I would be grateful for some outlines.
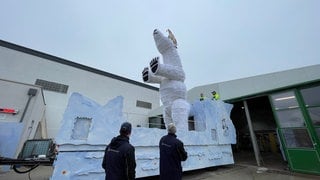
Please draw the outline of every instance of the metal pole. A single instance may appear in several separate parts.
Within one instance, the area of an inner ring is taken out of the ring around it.
[[[29,97],[26,105],[23,112],[22,117],[21,115],[20,123],[23,121],[25,114],[29,105],[30,101],[33,96],[29,95]]]
[[[37,89],[33,89],[31,87],[28,91],[28,95],[29,97],[27,103],[25,107],[22,115],[20,121],[20,123],[23,121],[24,117],[29,105],[31,98],[36,95],[37,91]]]
[[[248,107],[246,100],[243,101],[243,102],[246,115],[246,117],[249,129],[251,139],[253,147],[256,160],[258,166],[261,166],[261,164],[259,149],[257,144],[256,137],[254,133],[251,119]]]

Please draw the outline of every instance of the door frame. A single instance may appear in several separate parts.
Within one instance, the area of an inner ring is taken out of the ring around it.
[[[320,150],[319,143],[320,141],[314,126],[313,127],[312,121],[308,112],[308,108],[305,104],[301,90],[302,90],[318,86],[320,86],[320,84],[316,84],[316,85],[293,88],[275,92],[269,95],[269,99],[275,119],[277,127],[277,130],[284,154],[288,162],[290,170],[297,172],[316,174],[320,174]],[[304,123],[304,126],[290,127],[281,127],[279,112],[284,111],[293,112],[290,110],[298,110],[295,112],[301,113],[301,117]],[[288,93],[292,92],[296,101],[298,106],[294,107],[290,107],[281,109],[277,109],[274,101],[273,96]],[[305,144],[300,147],[290,147],[290,145],[286,143],[286,138],[288,138],[288,132],[286,135],[284,131],[292,131],[290,136],[295,137],[296,133],[300,135],[307,137],[309,136],[312,146],[310,144],[306,138],[306,144]],[[304,145],[309,147],[303,147]],[[303,132],[306,130],[307,133]]]

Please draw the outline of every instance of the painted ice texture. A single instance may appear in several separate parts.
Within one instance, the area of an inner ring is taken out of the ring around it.
[[[101,106],[92,100],[78,93],[73,93],[70,98],[62,120],[61,127],[56,138],[59,152],[54,163],[54,170],[51,179],[57,180],[70,179],[74,179],[78,180],[85,179],[105,179],[105,173],[101,166],[105,147],[113,137],[118,135],[121,123],[129,120],[124,118],[122,111],[123,105],[123,96],[118,96],[111,100],[105,105]],[[233,105],[219,101],[208,100],[196,101],[191,104],[190,115],[194,117],[194,124],[195,130],[190,131],[178,129],[177,136],[184,142],[185,148],[188,153],[188,159],[182,163],[184,172],[185,171],[234,163],[231,145],[236,143],[236,138],[235,129],[230,118],[230,113]],[[137,165],[136,170],[136,177],[143,177],[159,175],[159,149],[158,144],[161,137],[168,133],[165,129],[138,127],[133,127],[130,142],[135,148],[136,161]]]
[[[25,123],[13,122],[0,122],[0,156],[10,158],[16,158],[15,155],[24,129]],[[0,171],[4,171],[5,172],[10,170],[10,166],[8,165],[4,165],[6,166],[0,166]]]

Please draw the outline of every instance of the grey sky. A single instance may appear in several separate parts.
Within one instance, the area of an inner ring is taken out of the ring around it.
[[[153,29],[157,28],[163,32],[168,28],[172,30],[178,40],[178,49],[186,75],[186,84],[188,89],[201,85],[247,77],[311,65],[320,63],[320,0],[270,0],[266,1],[246,0],[213,0],[181,1],[163,0],[159,1],[151,0],[130,1],[120,0],[115,1],[105,0],[93,1],[75,0],[57,0],[53,1],[33,0],[2,0],[0,8],[0,39],[66,59],[131,79],[142,82],[141,72],[151,59],[159,54],[154,44],[152,35]]]

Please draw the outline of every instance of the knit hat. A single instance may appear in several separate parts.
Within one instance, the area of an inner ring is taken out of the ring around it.
[[[176,132],[176,128],[174,124],[173,123],[169,123],[167,127],[167,129],[168,133],[175,134]]]
[[[131,123],[127,122],[124,122],[121,126],[120,131],[119,129],[120,134],[125,135],[127,135],[131,133],[132,126]]]

